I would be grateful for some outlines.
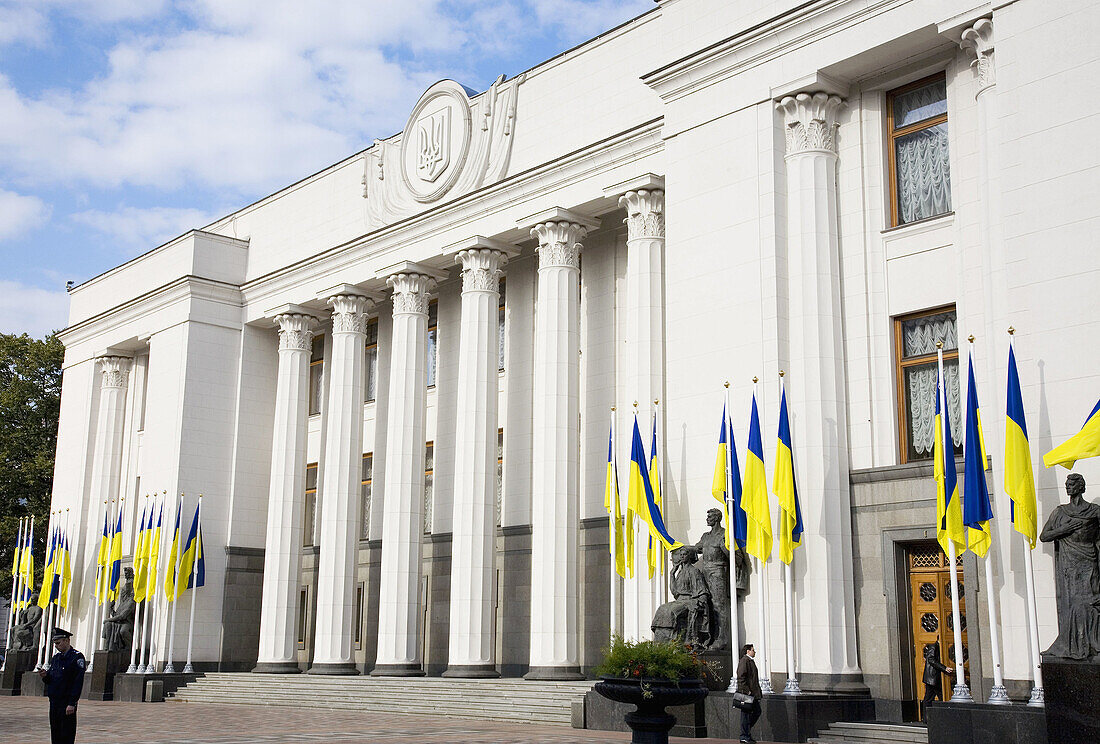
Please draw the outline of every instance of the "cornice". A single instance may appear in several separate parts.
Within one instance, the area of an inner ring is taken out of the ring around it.
[[[813,0],[768,19],[699,51],[643,75],[640,79],[667,102],[678,99],[769,61],[831,34],[908,3],[913,0],[881,0],[868,4],[859,0]],[[805,32],[797,33],[798,26],[804,26]]]

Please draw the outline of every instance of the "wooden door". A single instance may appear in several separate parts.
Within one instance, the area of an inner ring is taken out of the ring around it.
[[[925,648],[938,642],[941,663],[954,668],[955,660],[951,600],[951,580],[948,559],[935,541],[912,546],[908,551],[908,562],[915,680],[918,700],[923,700],[925,690],[923,682]],[[966,616],[961,556],[957,562],[964,673],[969,677]],[[941,682],[945,699],[950,699],[954,682],[954,677],[942,675]]]

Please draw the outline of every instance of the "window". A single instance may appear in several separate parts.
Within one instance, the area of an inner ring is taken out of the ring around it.
[[[429,304],[427,331],[427,342],[428,346],[427,357],[427,383],[428,387],[432,387],[436,385],[437,352],[438,340],[438,305],[436,300],[432,300]]]
[[[937,341],[943,341],[945,384],[956,456],[962,453],[961,443],[963,439],[961,412],[962,407],[959,369],[956,312],[953,306],[935,311],[896,318],[894,324],[896,350],[899,417],[902,463],[931,459],[933,455],[934,428],[937,376]]]
[[[300,588],[298,615],[297,645],[299,649],[305,649],[306,645],[308,620],[309,616],[309,596],[308,587],[304,586]]]
[[[365,402],[375,401],[377,388],[378,346],[378,321],[376,317],[368,321],[366,332],[366,373]]]
[[[362,649],[362,632],[364,608],[364,583],[359,583],[356,588],[355,607],[355,624],[353,632],[354,647],[357,651]]]
[[[944,74],[938,74],[888,93],[887,99],[892,225],[897,226],[951,212],[951,190],[949,162],[946,83]]]
[[[498,429],[497,445],[496,488],[495,523],[498,528],[501,524],[502,513],[503,477],[503,429]]]
[[[498,371],[503,371],[505,367],[505,350],[506,328],[505,305],[505,282],[501,280],[499,290],[498,317]]]
[[[309,378],[309,415],[315,415],[320,414],[323,394],[323,370],[324,348],[324,335],[316,335],[312,341]]]
[[[430,442],[426,444],[425,461],[424,496],[424,519],[423,532],[427,534],[431,531],[432,512],[433,504],[433,493],[434,449],[434,444]]]
[[[318,463],[313,463],[306,466],[305,510],[303,524],[303,546],[308,547],[314,545],[314,540],[316,513],[316,499],[318,476]]]
[[[361,526],[360,539],[365,540],[369,538],[370,511],[371,500],[372,484],[373,458],[372,453],[363,454],[362,465],[363,471],[361,485]]]

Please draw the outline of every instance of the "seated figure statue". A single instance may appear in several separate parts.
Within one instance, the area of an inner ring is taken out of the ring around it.
[[[43,610],[36,604],[32,604],[19,611],[16,624],[14,628],[13,651],[38,649],[38,641]]]
[[[704,651],[711,642],[711,629],[712,609],[711,598],[705,577],[697,566],[698,550],[693,546],[684,546],[671,551],[672,567],[669,584],[674,600],[660,606],[655,613],[651,626],[656,641],[680,640],[697,651]]]
[[[109,609],[109,614],[105,621],[102,634],[108,651],[118,651],[129,649],[133,638],[134,622],[136,607],[133,594],[133,570],[127,566],[124,570],[124,580],[119,592],[118,600],[112,603]]]

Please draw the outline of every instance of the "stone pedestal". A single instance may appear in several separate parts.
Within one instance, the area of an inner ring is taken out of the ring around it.
[[[875,720],[874,701],[868,696],[852,696],[805,694],[795,696],[765,695],[762,701],[762,715],[752,731],[758,741],[779,742],[805,742],[827,728],[833,723],[843,721],[871,721]],[[740,731],[741,710],[733,705],[732,695],[728,693],[711,693],[707,699],[707,730],[710,737],[737,739]]]
[[[37,672],[29,670],[21,674],[20,685],[20,694],[24,696],[33,697],[41,697],[45,695],[45,685],[44,681]],[[86,675],[84,689],[86,692],[89,684],[87,676]]]
[[[636,706],[632,704],[616,702],[602,696],[593,690],[586,693],[584,704],[584,729],[631,732],[630,728],[625,721],[626,714],[634,711]],[[706,705],[708,698],[693,704],[667,707],[666,712],[676,718],[676,723],[669,732],[670,737],[697,738],[708,738],[708,731],[706,723]]]
[[[1059,744],[1082,744],[1100,741],[1100,664],[1084,662],[1055,661],[1044,659],[1042,669],[1046,707],[1046,727],[1047,741]]]
[[[713,678],[706,680],[712,692],[727,690],[734,671],[732,656],[729,651],[717,651],[699,654],[699,658],[707,665],[714,674]]]
[[[1077,741],[1096,742],[1097,738],[1091,735],[1083,739],[1062,738],[1052,736],[1048,739],[1046,710],[1041,707],[980,703],[931,702],[926,705],[925,720],[928,730],[928,740],[937,744],[984,744],[991,741],[1000,744],[1045,744],[1049,741],[1064,744]]]
[[[115,676],[125,671],[129,664],[129,650],[124,651],[98,651],[93,654],[91,672],[85,675],[84,691],[81,697],[85,699],[101,701],[113,699],[114,683]]]
[[[192,682],[204,675],[200,674],[132,674],[118,673],[114,678],[113,700],[123,702],[161,702],[165,695],[171,695],[180,687]],[[148,698],[146,681],[158,681],[161,685],[160,700],[152,700]]]
[[[31,672],[34,666],[35,658],[35,652],[30,650],[24,651],[9,651],[6,656],[4,668],[0,675],[0,696],[12,696],[21,694],[21,678],[25,672]]]

